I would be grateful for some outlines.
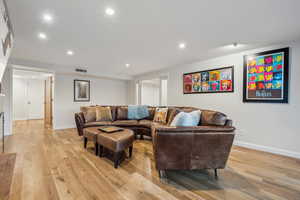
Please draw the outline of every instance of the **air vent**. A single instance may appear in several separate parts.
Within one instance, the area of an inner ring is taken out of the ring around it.
[[[78,68],[74,70],[77,72],[83,73],[87,73],[87,70],[86,69],[82,69]]]

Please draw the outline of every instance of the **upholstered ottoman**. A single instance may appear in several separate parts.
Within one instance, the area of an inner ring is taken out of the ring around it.
[[[90,128],[85,128],[83,131],[84,144],[84,148],[88,147],[87,146],[87,142],[90,141],[94,143],[95,147],[95,154],[98,155],[98,148],[97,139],[97,135],[103,133],[99,130],[97,129],[100,127],[88,127]]]
[[[132,155],[133,144],[135,137],[134,133],[132,130],[128,129],[122,129],[124,130],[112,133],[108,133],[102,132],[103,133],[97,135],[97,144],[99,145],[100,151],[100,157],[104,156],[103,155],[104,148],[108,149],[114,153],[114,167],[116,168],[119,166],[122,154],[128,147],[129,149],[129,157],[133,156]]]

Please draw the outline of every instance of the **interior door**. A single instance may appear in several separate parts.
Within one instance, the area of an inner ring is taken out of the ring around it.
[[[13,120],[27,120],[28,116],[28,109],[27,102],[28,104],[27,95],[27,87],[28,83],[27,79],[19,78],[13,78]]]
[[[28,117],[28,119],[43,119],[44,117],[44,80],[38,79],[28,79],[27,99]]]
[[[54,78],[50,77],[46,80],[45,81],[45,85],[44,106],[44,123],[46,128],[51,128],[52,126],[52,89],[53,79]]]

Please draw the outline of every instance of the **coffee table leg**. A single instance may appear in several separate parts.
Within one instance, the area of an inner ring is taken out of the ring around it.
[[[84,137],[84,146],[85,150],[87,147],[87,143],[88,141],[86,137]]]
[[[97,157],[98,153],[98,144],[99,143],[95,142],[95,154]]]
[[[129,156],[131,159],[132,155],[133,146],[130,146],[129,149]]]
[[[98,145],[100,146],[100,150],[99,155],[101,158],[103,155],[103,146],[102,145]]]
[[[117,170],[119,164],[120,154],[120,152],[115,152],[114,155],[114,166]]]

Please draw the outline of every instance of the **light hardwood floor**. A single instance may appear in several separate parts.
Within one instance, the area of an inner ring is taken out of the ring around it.
[[[167,172],[168,180],[160,180],[154,166],[151,141],[147,140],[135,140],[132,159],[124,161],[118,169],[114,169],[112,161],[103,158],[95,157],[91,143],[88,150],[83,149],[83,143],[75,129],[71,129],[55,131],[44,129],[41,121],[23,121],[14,124],[14,135],[7,138],[6,152],[17,152],[17,157],[10,197],[11,200],[43,199],[67,199],[99,199],[108,200],[112,199],[123,200],[146,200],[150,199],[175,200],[188,200],[192,199],[207,200],[224,199],[228,200],[255,199],[276,199],[280,200],[287,199],[300,200],[300,160],[279,156],[238,147],[232,149],[231,155],[226,170],[220,170],[219,180],[214,180],[213,171],[175,171]]]

